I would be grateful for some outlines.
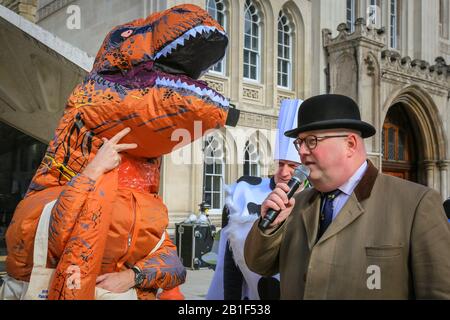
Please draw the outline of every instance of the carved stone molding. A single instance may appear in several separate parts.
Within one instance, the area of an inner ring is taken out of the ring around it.
[[[364,61],[367,67],[367,75],[372,76],[375,74],[376,67],[375,66],[376,63],[372,55],[367,55]]]
[[[250,102],[255,103],[263,104],[264,102],[263,91],[263,87],[259,85],[248,84],[244,84],[242,88],[242,98]]]
[[[441,160],[437,162],[437,165],[440,171],[444,171],[447,170],[450,164],[450,160]]]
[[[259,92],[260,91],[249,88],[243,88],[243,97],[251,100],[258,101],[259,101]]]
[[[276,107],[279,110],[281,103],[282,100],[289,99],[295,99],[295,94],[293,93],[291,94],[282,92],[281,94],[280,92],[277,94]]]
[[[382,29],[367,27],[363,18],[358,18],[355,23],[355,28],[354,32],[350,33],[346,23],[339,24],[337,28],[338,34],[335,38],[332,38],[332,34],[331,30],[327,29],[323,29],[322,33],[323,43],[324,47],[331,47],[327,49],[332,50],[331,46],[332,47],[338,47],[342,45],[348,44],[349,41],[356,40],[362,41],[373,45],[381,48],[385,46],[384,33]]]
[[[437,166],[438,161],[436,160],[423,160],[422,163],[424,167],[427,170],[432,169]]]
[[[256,128],[261,129],[276,129],[277,127],[277,117],[273,116],[260,114],[244,111],[241,110],[240,116],[239,120],[238,125],[243,126]]]
[[[217,81],[208,79],[205,81],[207,82],[209,87],[213,89],[219,93],[223,95],[225,94],[224,83],[222,82]]]
[[[412,59],[409,57],[401,57],[398,52],[390,50],[384,50],[381,54],[381,59],[382,77],[393,82],[401,83],[405,84],[420,83],[423,88],[431,93],[442,96],[446,95],[449,87],[447,77],[450,73],[449,65],[447,65],[442,57],[436,57],[434,65],[430,65],[427,61],[416,59]]]

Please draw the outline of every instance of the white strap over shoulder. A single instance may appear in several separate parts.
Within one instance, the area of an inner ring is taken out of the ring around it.
[[[41,215],[36,233],[34,244],[33,261],[33,265],[36,267],[40,267],[45,268],[46,266],[48,247],[48,235],[50,219],[51,211],[57,200],[52,201],[46,204]]]
[[[150,254],[154,253],[154,252],[160,248],[162,244],[165,239],[166,233],[165,229],[161,237],[161,238],[154,248],[151,250]]]

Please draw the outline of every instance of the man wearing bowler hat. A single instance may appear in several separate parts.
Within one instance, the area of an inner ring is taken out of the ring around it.
[[[304,101],[298,113],[298,127],[285,132],[285,136],[297,138],[294,142],[302,161],[310,170],[309,180],[314,187],[298,194],[288,201],[286,193],[289,189],[286,184],[280,182],[262,204],[261,214],[263,218],[269,208],[282,211],[268,229],[261,231],[258,227],[259,219],[255,222],[246,240],[245,247],[245,259],[250,270],[265,276],[280,273],[281,299],[450,299],[450,228],[445,216],[440,195],[433,189],[394,177],[381,174],[367,158],[363,139],[375,135],[375,127],[361,120],[358,105],[351,99],[342,95],[326,94],[309,98]]]

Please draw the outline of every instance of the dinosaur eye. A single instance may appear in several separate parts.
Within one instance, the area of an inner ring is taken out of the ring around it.
[[[128,38],[133,32],[134,31],[130,29],[130,30],[125,31],[121,33],[121,36],[124,38]]]

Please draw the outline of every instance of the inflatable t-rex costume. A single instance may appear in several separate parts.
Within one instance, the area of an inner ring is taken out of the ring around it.
[[[68,100],[65,111],[43,160],[30,185],[27,195],[17,208],[7,234],[7,273],[16,280],[29,281],[33,262],[33,244],[38,221],[44,206],[54,199],[58,199],[52,210],[49,232],[49,251],[46,265],[56,269],[49,292],[49,299],[94,299],[96,277],[101,274],[123,271],[133,266],[139,267],[147,276],[137,293],[140,299],[152,299],[158,288],[170,289],[184,282],[185,270],[178,259],[175,247],[167,235],[161,247],[155,253],[149,254],[160,239],[168,224],[167,209],[158,195],[160,164],[160,157],[181,145],[178,141],[172,141],[171,136],[175,129],[184,128],[192,134],[189,143],[194,139],[194,121],[201,121],[203,133],[208,129],[219,128],[227,124],[236,125],[237,117],[225,98],[207,86],[205,82],[197,80],[202,73],[223,58],[228,40],[223,28],[202,9],[193,5],[181,5],[117,27],[109,33],[97,55],[93,69],[81,84],[76,87]],[[127,126],[132,130],[120,143],[137,143],[138,147],[123,154],[121,164],[94,182],[81,173],[102,145],[102,137],[110,138]],[[78,267],[81,275],[81,285],[74,288],[66,285],[72,266]]]

